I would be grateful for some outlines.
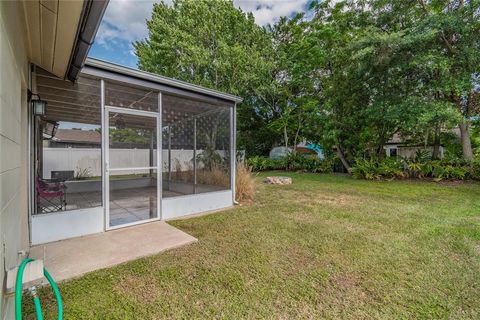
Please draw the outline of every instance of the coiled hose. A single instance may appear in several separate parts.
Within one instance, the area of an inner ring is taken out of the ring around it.
[[[20,265],[17,272],[15,290],[15,320],[22,320],[22,305],[23,283],[23,276],[26,265],[35,260],[31,258],[26,258]],[[57,302],[57,308],[58,320],[63,320],[63,307],[60,292],[57,285],[54,280],[46,269],[44,267],[43,271],[44,275],[50,284],[54,292],[55,297]],[[36,313],[37,317],[37,320],[43,320],[43,316],[39,297],[37,295],[35,289],[31,290],[33,298]]]

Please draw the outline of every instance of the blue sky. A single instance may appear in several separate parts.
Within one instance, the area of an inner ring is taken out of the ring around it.
[[[160,2],[160,0],[110,0],[109,4],[98,32],[94,44],[89,52],[89,56],[130,67],[136,68],[137,60],[131,44],[134,41],[143,39],[147,36],[146,19],[149,19],[152,8],[154,2]],[[274,22],[281,16],[290,16],[298,12],[304,12],[306,9],[310,0],[234,0],[235,6],[239,7],[245,12],[252,12],[255,18],[257,24],[262,26]]]

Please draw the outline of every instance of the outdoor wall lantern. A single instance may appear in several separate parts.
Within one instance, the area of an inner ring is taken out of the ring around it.
[[[48,139],[52,139],[55,135],[59,124],[57,122],[53,121],[43,121],[42,128],[44,138]]]
[[[33,113],[36,116],[43,116],[46,114],[46,110],[47,102],[43,100],[42,101],[40,97],[38,94],[34,94],[30,93],[30,96]],[[32,98],[32,96],[36,96],[36,98]]]

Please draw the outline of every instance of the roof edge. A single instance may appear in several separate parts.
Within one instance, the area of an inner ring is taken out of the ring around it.
[[[109,0],[85,0],[80,20],[74,45],[70,59],[66,76],[67,79],[73,82],[77,80],[78,75],[84,64],[90,49],[94,42],[95,37],[107,7]]]
[[[237,96],[211,89],[206,88],[183,81],[167,77],[161,76],[156,74],[127,67],[117,64],[94,58],[88,57],[85,62],[85,65],[91,67],[100,69],[138,78],[149,81],[174,87],[219,98],[237,103],[241,103],[244,99],[238,96]]]

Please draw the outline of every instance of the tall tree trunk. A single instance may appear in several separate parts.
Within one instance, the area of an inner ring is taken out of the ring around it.
[[[293,148],[293,149],[295,153],[297,149],[297,145],[299,134],[299,133],[301,126],[301,120],[299,117],[298,126],[294,137]]]
[[[461,140],[463,153],[463,158],[467,160],[473,160],[473,154],[469,130],[469,125],[467,121],[463,118],[459,124]]]
[[[285,124],[284,129],[284,134],[285,146],[288,150],[288,138],[287,127]]]
[[[462,145],[463,157],[466,160],[473,160],[473,153],[472,149],[470,136],[469,132],[468,115],[469,115],[468,108],[465,110],[462,110],[462,105],[460,97],[457,94],[453,93],[452,96],[454,102],[459,112],[463,115],[461,119],[459,124],[460,132],[460,136]],[[468,107],[468,102],[466,106]]]
[[[350,173],[351,169],[351,167],[347,160],[346,159],[343,151],[340,146],[341,145],[337,145],[336,148],[337,154],[342,163],[346,170]]]
[[[440,137],[440,125],[437,125],[435,129],[434,138],[434,142],[432,154],[432,159],[438,159],[440,155],[440,142],[441,144]]]

